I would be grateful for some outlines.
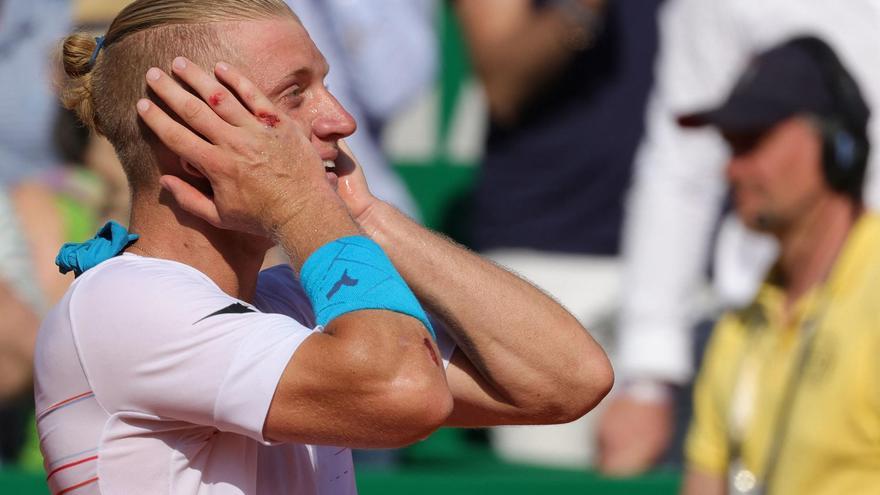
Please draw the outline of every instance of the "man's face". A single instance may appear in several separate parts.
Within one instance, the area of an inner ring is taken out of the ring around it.
[[[804,210],[829,191],[822,175],[822,145],[819,133],[815,126],[805,117],[792,117],[781,122],[761,133],[745,134],[724,133],[724,137],[731,147],[732,157],[726,168],[726,175],[732,190],[735,208],[743,222],[752,229],[774,233],[783,230],[802,214]]]
[[[354,133],[356,124],[353,118],[330,93],[324,83],[329,68],[327,63],[302,26],[294,19],[280,18],[275,20],[232,22],[226,36],[235,46],[240,59],[231,61],[266,94],[279,110],[285,113],[310,132],[310,140],[321,158],[326,161],[334,161],[338,153],[337,141]]]

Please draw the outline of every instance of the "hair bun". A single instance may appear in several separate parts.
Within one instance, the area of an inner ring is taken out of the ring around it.
[[[69,36],[64,40],[62,49],[63,65],[65,72],[69,77],[73,78],[82,76],[90,72],[92,67],[90,63],[91,57],[97,45],[96,41],[93,36],[85,33],[76,33]]]
[[[91,96],[91,71],[94,65],[89,62],[97,45],[96,41],[92,35],[85,33],[76,33],[67,37],[63,42],[61,60],[66,77],[62,79],[60,86],[60,97],[63,105],[67,108],[76,112],[81,121],[91,129],[95,129],[94,106]]]

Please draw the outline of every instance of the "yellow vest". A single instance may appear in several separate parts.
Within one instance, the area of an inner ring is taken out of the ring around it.
[[[789,413],[783,416],[785,430],[771,483],[772,495],[801,495],[880,494],[880,217],[867,213],[855,224],[827,281],[799,300],[788,323],[783,321],[784,295],[780,289],[767,281],[750,307],[725,314],[716,326],[695,386],[694,415],[685,447],[689,466],[700,471],[726,477],[732,448],[732,425],[742,424],[741,458],[746,468],[763,480],[784,397],[791,375],[799,375]],[[810,327],[815,329],[811,352],[799,374],[796,365]],[[730,419],[749,399],[753,406],[743,423]],[[743,376],[751,376],[754,387],[746,387],[747,401],[742,392]]]

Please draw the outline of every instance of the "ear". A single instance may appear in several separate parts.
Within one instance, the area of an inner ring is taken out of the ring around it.
[[[204,179],[205,175],[200,172],[197,167],[184,159],[173,152],[162,143],[156,145],[156,156],[160,175],[173,175],[187,180],[191,178],[197,178]]]
[[[192,176],[197,178],[206,179],[205,175],[200,172],[195,166],[180,156],[179,160],[182,168],[184,172]]]

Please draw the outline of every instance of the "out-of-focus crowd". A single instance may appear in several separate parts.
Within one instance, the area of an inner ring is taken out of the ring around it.
[[[880,222],[871,211],[880,204],[879,155],[869,150],[880,136],[880,124],[870,116],[880,98],[880,67],[873,59],[880,42],[880,9],[870,0],[836,2],[767,0],[287,0],[332,67],[327,84],[360,125],[349,141],[376,195],[417,217],[417,205],[391,167],[380,143],[386,125],[438,78],[443,68],[438,59],[437,16],[455,15],[484,94],[488,129],[460,240],[547,291],[573,313],[604,346],[616,368],[616,387],[597,409],[572,424],[537,427],[502,427],[488,433],[492,446],[503,459],[534,464],[598,469],[609,475],[629,476],[662,466],[685,470],[685,493],[866,493],[880,485],[880,319],[873,299],[880,288]],[[91,135],[59,102],[54,86],[59,40],[75,26],[101,34],[126,2],[121,0],[0,0],[0,433],[1,462],[42,469],[30,390],[33,344],[41,316],[62,296],[74,277],[59,275],[53,261],[61,243],[86,240],[106,219],[128,220],[128,187],[112,146],[101,136]],[[394,453],[362,452],[363,463],[394,463]]]

